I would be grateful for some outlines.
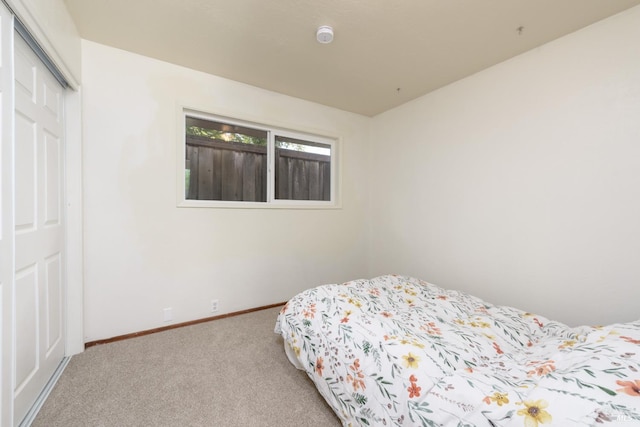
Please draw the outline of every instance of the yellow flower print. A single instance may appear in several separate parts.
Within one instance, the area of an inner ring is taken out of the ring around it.
[[[410,352],[406,355],[402,356],[403,360],[405,361],[403,363],[406,368],[418,369],[418,363],[420,362],[420,358],[418,356],[414,355]]]
[[[485,328],[489,328],[490,326],[489,322],[478,320],[474,321],[472,321],[468,324],[473,327]]]
[[[351,298],[349,298],[347,302],[359,308],[363,305],[362,304],[359,300]]]
[[[494,402],[498,404],[498,406],[502,406],[503,404],[507,404],[509,403],[508,394],[501,393],[497,392],[496,392],[491,396],[487,396],[482,400],[487,404],[491,404],[491,402]]]
[[[300,348],[296,345],[295,344],[297,343],[297,339],[293,338],[293,333],[292,336],[292,342],[289,343],[289,347],[294,351],[297,357],[301,356],[300,355]]]
[[[525,401],[521,403],[525,405],[525,408],[518,410],[517,415],[524,416],[524,427],[538,427],[539,423],[543,424],[552,422],[552,417],[544,408],[548,407],[548,402],[543,399],[535,401]]]
[[[490,396],[491,401],[495,402],[499,405],[497,406],[501,406],[504,404],[508,404],[509,402],[508,395],[503,393],[495,392],[493,396]]]
[[[294,351],[297,357],[300,357],[300,348],[296,346],[292,346],[292,348]]]
[[[578,342],[574,340],[565,340],[562,344],[557,347],[560,349],[562,349],[572,347]]]

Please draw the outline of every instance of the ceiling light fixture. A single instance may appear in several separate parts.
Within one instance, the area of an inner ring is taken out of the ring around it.
[[[333,32],[333,28],[330,26],[320,26],[317,30],[316,37],[317,41],[322,44],[327,44],[332,42],[334,34]]]

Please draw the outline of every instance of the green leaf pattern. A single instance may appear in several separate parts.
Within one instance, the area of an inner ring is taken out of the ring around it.
[[[510,307],[492,305],[476,297],[454,290],[446,290],[413,277],[387,275],[372,279],[320,286],[303,292],[291,299],[282,310],[276,322],[275,332],[281,334],[290,352],[304,369],[345,426],[528,426],[640,426],[640,321],[597,327],[584,326],[575,328]]]

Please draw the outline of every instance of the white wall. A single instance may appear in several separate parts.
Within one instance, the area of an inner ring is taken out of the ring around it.
[[[573,324],[628,321],[640,318],[640,120],[640,6],[505,62],[373,118],[373,149],[371,181],[371,242],[370,271],[372,275],[392,272],[415,275],[440,286],[463,289],[493,302],[513,305]]]
[[[210,316],[210,299],[220,299],[220,314],[283,301],[299,291],[318,284],[394,272],[414,275],[442,286],[461,289],[500,304],[509,304],[572,324],[624,321],[638,319],[640,238],[640,82],[640,7],[636,7],[371,119],[314,104],[89,42],[82,42],[85,203],[85,342],[162,326],[162,308],[173,307],[174,323]],[[342,136],[342,210],[266,210],[177,208],[175,199],[178,108],[180,104],[274,125]]]
[[[90,42],[82,41],[85,211],[85,342],[163,326],[163,307],[173,307],[174,323],[211,316],[210,300],[219,298],[220,314],[285,301],[303,289],[323,283],[342,281],[366,275],[366,161],[362,158],[367,149],[370,119],[209,75]],[[207,111],[217,112],[263,123],[340,136],[342,140],[342,209],[316,210],[176,208],[176,144],[180,144],[178,111],[180,103]]]

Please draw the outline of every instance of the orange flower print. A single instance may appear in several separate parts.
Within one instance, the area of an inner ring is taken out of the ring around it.
[[[488,311],[486,307],[482,306],[480,307],[478,307],[474,310],[477,312],[485,314],[488,314]]]
[[[352,313],[352,311],[350,310],[346,310],[344,316],[345,314],[345,317],[341,319],[341,323],[347,323],[349,321],[349,317]]]
[[[303,316],[306,318],[314,318],[315,312],[316,312],[316,308],[315,303],[312,303],[307,309],[303,310]]]
[[[287,310],[289,305],[288,301],[281,309],[280,312],[280,314],[284,314]]]
[[[324,362],[322,357],[318,357],[316,363],[315,370],[318,375],[321,376],[324,368]]]
[[[504,353],[501,349],[499,345],[495,342],[493,342],[493,346],[497,353],[498,354],[502,354]]]
[[[616,383],[624,388],[616,390],[622,392],[634,397],[640,397],[640,380],[630,381],[625,381],[617,380]]]
[[[386,311],[385,311],[381,313],[382,316],[386,318],[389,318],[393,316],[394,315]]]
[[[556,370],[553,360],[550,360],[543,362],[536,367],[535,365],[540,362],[529,362],[528,365],[530,366],[535,366],[533,369],[527,372],[528,377],[535,375],[539,376],[543,376],[548,374]]]
[[[438,328],[435,322],[429,322],[426,324],[421,326],[420,329],[426,332],[430,335],[441,335],[442,333],[439,327]]]
[[[629,343],[634,344],[640,345],[640,340],[625,336],[623,336],[619,337]]]
[[[415,375],[411,375],[410,378],[410,385],[407,390],[408,390],[409,394],[409,398],[420,397],[421,387],[417,387],[417,379]]]
[[[352,371],[353,375],[351,373],[347,375],[347,381],[352,384],[355,392],[360,388],[364,390],[365,388],[365,384],[363,380],[364,375],[360,369],[359,359],[355,359],[353,365],[350,365],[349,368]]]

